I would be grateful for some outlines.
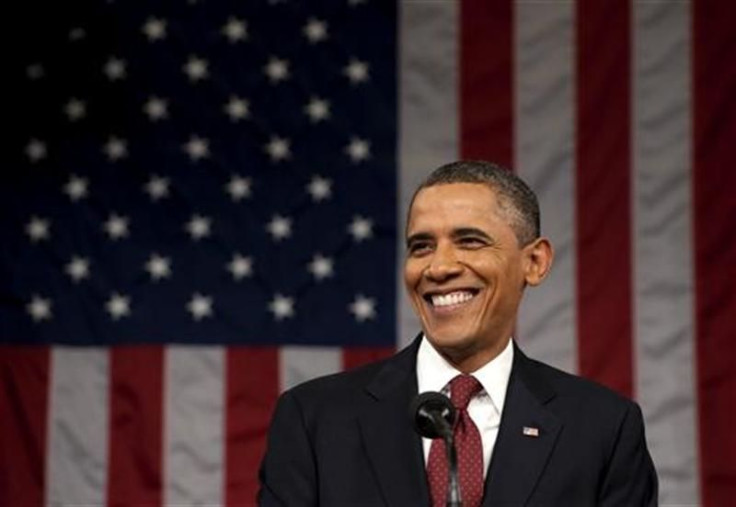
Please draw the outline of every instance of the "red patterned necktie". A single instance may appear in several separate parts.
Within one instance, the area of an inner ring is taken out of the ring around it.
[[[461,493],[461,497],[464,507],[476,507],[480,506],[483,494],[483,465],[482,444],[479,431],[467,412],[467,407],[471,398],[482,389],[481,384],[473,377],[469,375],[458,375],[450,382],[451,400],[457,411],[457,417],[454,429],[454,434],[458,460],[458,477]],[[432,507],[444,507],[446,503],[448,482],[448,467],[445,448],[443,439],[439,438],[432,441],[428,459],[427,470],[431,501]]]

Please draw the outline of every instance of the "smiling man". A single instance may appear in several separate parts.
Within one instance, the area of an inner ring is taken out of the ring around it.
[[[311,381],[281,395],[270,430],[267,453],[261,466],[259,504],[266,506],[369,505],[444,506],[448,473],[443,442],[422,439],[413,432],[406,408],[418,392],[440,391],[449,396],[459,412],[454,429],[457,450],[461,493],[464,507],[541,505],[550,506],[657,506],[657,477],[646,446],[641,411],[636,404],[603,387],[527,358],[511,338],[524,291],[541,283],[551,268],[553,253],[551,243],[540,235],[538,199],[525,183],[510,172],[484,161],[460,161],[440,167],[429,176],[414,194],[406,226],[405,284],[423,331],[412,344],[392,358],[352,371]]]
[[[405,281],[414,307],[421,320],[424,333],[436,350],[461,371],[471,373],[498,356],[510,339],[525,286],[539,284],[548,272],[552,261],[552,249],[548,240],[539,237],[538,212],[524,214],[511,198],[493,188],[511,187],[528,208],[536,209],[534,196],[519,180],[505,172],[490,172],[486,182],[468,183],[467,168],[484,166],[466,163],[445,166],[426,182],[414,196],[407,226],[407,257],[405,265]]]

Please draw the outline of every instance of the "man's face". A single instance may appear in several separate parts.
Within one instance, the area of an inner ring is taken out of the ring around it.
[[[549,262],[539,271],[537,244],[541,241],[551,261],[551,251],[546,240],[539,240],[523,248],[519,246],[515,233],[503,217],[494,191],[488,185],[469,183],[439,184],[423,189],[417,194],[410,211],[407,227],[407,254],[404,273],[406,287],[427,338],[439,352],[463,371],[473,371],[492,359],[503,350],[512,333],[525,282],[536,285],[546,273]]]

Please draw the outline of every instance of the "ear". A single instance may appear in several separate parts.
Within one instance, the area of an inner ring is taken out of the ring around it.
[[[524,275],[526,284],[533,286],[539,285],[544,279],[550,271],[552,264],[554,255],[553,248],[550,241],[546,238],[541,237],[524,247],[523,252],[525,259],[525,270]]]

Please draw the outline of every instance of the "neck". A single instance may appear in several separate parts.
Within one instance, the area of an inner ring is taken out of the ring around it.
[[[454,349],[450,350],[438,350],[439,353],[451,364],[462,373],[467,374],[471,374],[490,362],[498,356],[505,349],[511,337],[497,341],[492,346],[477,350],[458,350]]]

